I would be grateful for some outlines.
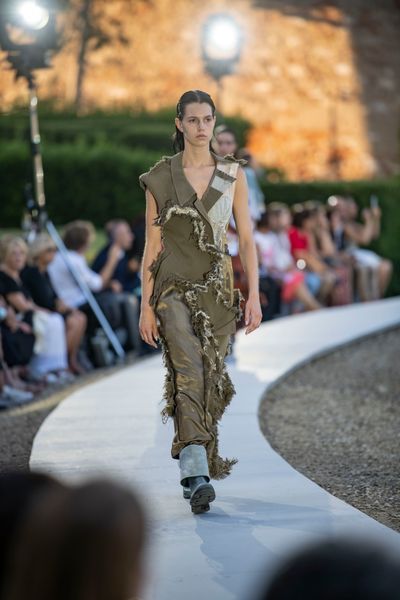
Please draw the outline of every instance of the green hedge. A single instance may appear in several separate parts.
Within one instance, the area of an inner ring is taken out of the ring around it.
[[[110,144],[125,146],[129,149],[143,148],[163,154],[170,153],[174,128],[174,109],[166,109],[155,113],[139,112],[130,114],[122,113],[96,113],[80,117],[64,112],[48,112],[40,110],[40,131],[44,146],[48,144],[71,144],[76,143],[89,145]],[[21,110],[18,113],[0,117],[0,140],[16,141],[25,142],[29,139],[29,123],[27,111]],[[223,120],[237,132],[240,145],[244,144],[246,133],[249,128],[249,122],[239,118],[228,118]]]
[[[82,144],[46,145],[43,152],[45,172],[45,185],[48,212],[53,221],[60,225],[77,218],[89,219],[100,228],[106,220],[115,217],[131,218],[145,210],[144,195],[138,183],[138,176],[161,157],[161,151],[151,152],[142,149],[130,150],[125,147],[108,144],[89,145]],[[382,225],[382,236],[370,246],[380,254],[394,261],[395,271],[389,294],[400,294],[400,177],[388,180],[374,181],[292,183],[264,184],[264,191],[268,202],[283,201],[289,204],[312,199],[325,201],[330,194],[344,193],[353,195],[361,207],[368,205],[370,194],[378,195],[383,214]],[[0,148],[0,227],[15,227],[19,225],[24,207],[23,188],[25,182],[31,179],[31,165],[27,145],[21,142],[14,142]]]

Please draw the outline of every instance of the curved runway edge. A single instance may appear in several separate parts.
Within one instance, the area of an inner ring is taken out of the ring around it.
[[[152,541],[149,556],[149,580],[145,598],[154,600],[187,599],[231,600],[250,597],[250,591],[261,574],[266,574],[287,550],[322,536],[353,532],[382,539],[400,549],[400,535],[332,496],[297,472],[272,450],[259,429],[257,414],[259,402],[266,388],[298,365],[325,351],[400,322],[400,299],[394,298],[379,302],[327,310],[287,318],[267,323],[248,337],[240,331],[235,347],[236,360],[229,368],[237,393],[223,420],[220,432],[222,452],[228,456],[237,456],[240,461],[229,478],[216,483],[217,497],[209,514],[193,516],[179,489],[177,463],[170,458],[171,423],[162,426],[160,415],[160,400],[164,373],[160,356],[156,356],[73,393],[47,418],[35,438],[31,458],[31,469],[49,472],[67,481],[75,481],[94,473],[116,477],[140,490],[152,516]]]

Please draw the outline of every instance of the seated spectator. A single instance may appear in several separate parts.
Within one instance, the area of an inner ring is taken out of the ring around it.
[[[79,364],[78,357],[78,353],[86,327],[86,316],[82,312],[67,305],[56,294],[53,287],[47,270],[55,255],[56,247],[49,235],[43,233],[38,235],[31,244],[29,250],[29,265],[25,266],[21,273],[21,280],[29,291],[32,298],[36,305],[49,311],[58,313],[62,315],[65,321],[67,345],[68,361],[69,367],[72,373],[79,374],[84,373],[85,369]]]
[[[28,364],[33,355],[35,339],[31,325],[25,321],[18,319],[13,308],[7,304],[3,296],[0,296],[0,310],[1,314],[0,321],[1,345],[1,360],[4,361],[3,369],[6,373],[6,366],[15,377],[19,376],[21,371],[18,367],[23,367]],[[1,274],[0,276],[0,290],[4,293],[4,288],[1,284]]]
[[[254,235],[261,268],[278,282],[282,288],[282,301],[289,303],[296,299],[302,303],[306,310],[316,310],[322,307],[309,291],[305,283],[305,276],[303,272],[297,269],[290,251],[290,244],[286,229],[286,224],[283,214],[286,208],[280,204],[274,203],[269,205],[266,212],[261,218],[257,225],[257,230]]]
[[[8,306],[2,296],[0,296],[0,408],[8,408],[32,400],[35,392],[42,391],[43,387],[41,385],[24,381],[20,376],[23,370],[24,364],[28,363],[33,353],[34,337],[33,333],[24,333],[25,323],[18,321],[12,308]],[[11,357],[12,367],[9,366],[5,358],[5,350],[7,354],[7,359]],[[25,355],[28,349],[28,356]]]
[[[378,205],[363,209],[361,214],[363,222],[359,224],[357,220],[359,209],[353,197],[341,198],[337,202],[338,211],[343,222],[342,243],[346,252],[354,258],[357,275],[356,279],[358,295],[361,301],[368,301],[383,297],[391,279],[393,268],[391,261],[381,257],[371,250],[358,247],[368,245],[380,236],[381,222],[381,210]]]
[[[92,264],[92,269],[97,272],[101,272],[107,262],[108,255],[113,245],[119,246],[120,250],[119,260],[116,264],[109,283],[108,288],[113,291],[122,309],[123,323],[127,330],[129,343],[131,348],[138,349],[141,344],[138,324],[139,322],[139,299],[134,295],[134,291],[140,286],[140,279],[138,273],[140,266],[139,260],[133,258],[129,258],[128,253],[132,246],[133,238],[132,232],[127,222],[123,220],[113,220],[108,223],[106,227],[106,231],[108,235],[109,241],[103,249],[101,249]]]
[[[93,293],[111,326],[115,329],[120,326],[120,310],[117,302],[110,291],[106,291],[121,255],[121,247],[115,243],[110,247],[105,265],[98,273],[88,267],[85,255],[90,246],[94,236],[94,228],[90,222],[82,221],[75,221],[70,223],[65,227],[63,239],[67,252],[67,258],[72,267],[77,273],[80,279]],[[58,251],[48,267],[48,271],[52,285],[58,297],[68,306],[80,310],[86,314],[88,320],[87,327],[88,334],[92,336],[99,324],[83,292],[68,267],[62,255]]]
[[[277,568],[270,581],[258,596],[258,600],[395,600],[399,597],[400,575],[400,564],[398,555],[388,549],[361,538],[360,540],[332,539],[314,543],[296,552],[285,560],[281,566]]]
[[[258,176],[259,166],[256,160],[250,152],[246,148],[242,148],[237,153],[237,157],[247,161],[243,168],[246,177],[248,188],[248,195],[250,215],[254,225],[259,220],[266,209],[265,204],[265,198],[258,181]]]
[[[25,323],[25,333],[33,332],[35,336],[34,352],[29,364],[29,375],[35,379],[44,377],[49,382],[56,382],[60,379],[70,381],[72,376],[67,373],[67,364],[65,331],[63,319],[60,315],[46,311],[35,305],[27,289],[20,278],[20,274],[26,263],[27,255],[27,247],[22,238],[6,235],[0,241],[0,286],[7,302],[15,311],[17,319]]]
[[[15,558],[15,547],[18,536],[30,511],[37,501],[50,491],[64,490],[64,486],[57,480],[46,474],[31,472],[11,472],[0,474],[0,594],[0,598],[6,598],[5,585]]]
[[[293,207],[292,225],[288,232],[292,254],[296,262],[297,266],[302,268],[313,274],[318,281],[318,288],[317,297],[320,302],[326,304],[337,280],[335,274],[332,270],[321,258],[317,250],[313,235],[316,224],[316,212],[298,204]]]
[[[131,489],[104,481],[94,481],[60,492],[48,493],[41,503],[36,503],[17,539],[15,555],[6,590],[6,600],[58,600],[127,600],[141,597],[144,575],[144,550],[146,539],[145,517],[141,503]]]
[[[313,206],[316,216],[315,220],[314,237],[315,248],[322,260],[335,272],[337,280],[331,294],[331,300],[330,305],[335,306],[348,304],[353,301],[353,266],[352,261],[348,260],[348,256],[338,251],[334,240],[334,236],[332,228],[332,223],[337,223],[336,216],[333,209],[329,205],[325,206],[318,202],[314,202]],[[305,203],[305,207],[309,208],[309,203]]]

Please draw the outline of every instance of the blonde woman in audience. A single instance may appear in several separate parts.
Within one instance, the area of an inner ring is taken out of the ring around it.
[[[52,285],[47,269],[54,258],[57,248],[48,234],[43,233],[38,235],[29,247],[29,264],[21,271],[21,279],[29,291],[36,305],[47,310],[61,314],[65,322],[69,369],[77,375],[86,371],[78,362],[78,351],[85,332],[87,319],[82,312],[69,306],[57,296]]]
[[[25,322],[32,329],[35,336],[34,354],[28,366],[30,375],[34,378],[40,379],[44,377],[49,382],[57,382],[61,379],[70,380],[73,376],[67,372],[67,350],[64,323],[61,315],[48,311],[37,306],[33,301],[29,292],[21,279],[20,274],[27,262],[28,247],[22,238],[11,235],[6,235],[0,241],[0,284],[3,295],[8,303],[15,311],[19,320]]]

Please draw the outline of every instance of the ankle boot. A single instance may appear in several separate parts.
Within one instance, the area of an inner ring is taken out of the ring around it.
[[[191,477],[187,479],[190,491],[190,503],[192,510],[192,512],[196,514],[209,511],[210,509],[209,503],[215,500],[215,491],[213,487],[205,477],[199,476]]]
[[[202,445],[190,444],[182,449],[180,453],[180,459],[181,483],[183,487],[183,492],[184,498],[189,499],[192,508],[192,512],[197,513],[205,512],[209,510],[209,503],[215,499],[215,492],[213,487],[210,483],[206,450]]]

